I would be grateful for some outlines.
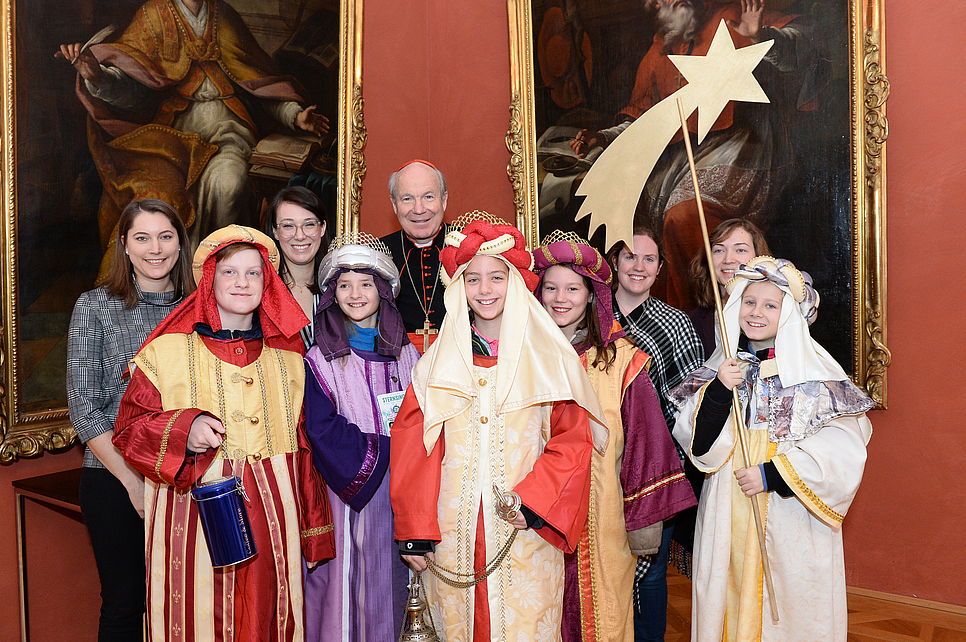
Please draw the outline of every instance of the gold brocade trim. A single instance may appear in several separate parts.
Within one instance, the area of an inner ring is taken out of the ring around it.
[[[266,448],[270,457],[275,455],[274,447],[272,441],[271,418],[273,413],[267,411],[270,407],[265,380],[265,374],[260,360],[255,360],[256,375],[258,379],[260,389],[261,405],[263,412],[263,425],[266,444]],[[290,404],[283,404],[287,407]],[[284,398],[288,399],[287,394]]]
[[[219,407],[219,419],[225,423],[228,418],[224,388],[223,372],[222,370],[223,364],[222,360],[215,358],[215,370],[216,384]],[[227,450],[228,437],[227,428],[225,433],[220,454],[222,458],[229,459],[229,454]]]
[[[150,371],[154,376],[155,378],[159,377],[157,367],[145,356],[147,355],[141,353],[136,361],[140,363],[140,365]]]
[[[167,423],[163,431],[162,436],[159,454],[155,467],[155,474],[159,479],[161,475],[160,472],[163,460],[166,455],[170,433],[173,425],[177,420],[185,411],[185,409],[176,410]]]
[[[841,524],[844,520],[844,515],[837,512],[832,509],[807,486],[797,473],[785,454],[776,457],[781,464],[778,471],[786,473],[787,477],[802,495],[806,497],[814,508],[836,524]]]
[[[645,487],[629,496],[625,496],[623,501],[627,503],[638,500],[643,497],[650,494],[671,483],[682,480],[686,477],[683,472],[679,472],[655,482]]]
[[[298,450],[298,441],[296,432],[297,428],[297,420],[293,414],[293,405],[285,403],[284,406],[289,433],[290,445],[290,449],[293,453]],[[273,349],[275,355],[278,362],[283,390],[283,399],[292,399],[290,388],[290,382],[282,352],[276,349]]]
[[[544,257],[551,265],[556,265],[560,263],[552,254],[549,250],[549,248],[544,245],[539,248]]]
[[[196,334],[185,335],[186,339],[188,360],[188,366],[191,407],[198,408],[198,384],[197,361],[197,342],[202,341],[200,337]]]
[[[329,524],[319,527],[315,527],[310,529],[302,530],[300,534],[303,539],[310,537],[321,535],[334,531],[334,524]]]
[[[595,584],[594,569],[598,566],[597,554],[599,550],[599,544],[598,505],[598,497],[593,486],[589,495],[588,524],[588,572],[590,583],[591,606],[595,633],[601,632],[602,628],[600,609],[598,601],[599,590],[594,590]]]

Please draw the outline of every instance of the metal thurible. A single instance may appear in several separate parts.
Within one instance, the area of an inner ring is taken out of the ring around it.
[[[410,574],[409,593],[405,609],[403,625],[398,638],[399,642],[439,642],[439,638],[436,632],[432,618],[420,580],[420,575],[417,571]],[[428,621],[424,618],[424,614],[428,614]]]

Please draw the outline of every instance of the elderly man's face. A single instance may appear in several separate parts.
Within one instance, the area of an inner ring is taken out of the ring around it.
[[[403,168],[398,175],[395,191],[391,202],[404,233],[417,243],[425,243],[432,240],[441,227],[447,200],[447,194],[443,193],[436,174],[430,167],[420,163],[414,163]]]

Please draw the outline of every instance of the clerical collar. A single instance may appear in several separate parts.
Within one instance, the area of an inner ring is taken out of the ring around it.
[[[252,325],[250,329],[246,330],[239,330],[223,329],[216,332],[207,324],[202,322],[197,323],[194,328],[198,334],[220,340],[250,340],[263,338],[262,329],[257,311],[254,311],[252,319]]]
[[[430,241],[420,244],[413,239],[400,228],[400,233],[404,240],[418,249],[422,249],[434,246],[442,247],[442,242],[448,230],[448,224],[443,223],[437,232]]]

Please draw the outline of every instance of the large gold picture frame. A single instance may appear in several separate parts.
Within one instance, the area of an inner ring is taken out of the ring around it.
[[[58,43],[82,41],[111,20],[123,19],[122,29],[145,0],[82,0],[66,3],[50,0],[0,0],[0,52],[3,74],[1,171],[3,196],[0,289],[3,295],[0,334],[0,462],[5,463],[69,447],[77,440],[68,418],[64,385],[67,325],[74,300],[81,291],[93,288],[97,264],[104,250],[90,226],[97,227],[96,199],[100,183],[85,142],[86,115],[74,92],[74,72],[63,60],[53,61]],[[329,212],[339,231],[357,217],[365,168],[363,153],[366,137],[362,108],[362,50],[363,0],[227,0],[262,48],[277,59],[282,43],[309,61],[305,65],[324,65],[332,76],[300,78],[310,90],[313,83],[329,104],[326,114],[334,131],[329,149],[336,156],[334,212]],[[299,75],[280,63],[283,72]]]
[[[848,0],[845,23],[837,26],[842,49],[849,48],[838,69],[832,70],[847,86],[847,108],[842,108],[842,138],[849,141],[848,166],[841,168],[842,184],[848,185],[840,215],[841,235],[852,251],[842,258],[842,272],[851,276],[831,286],[833,297],[822,292],[823,300],[843,297],[841,330],[851,330],[851,338],[835,356],[848,368],[850,360],[852,379],[867,391],[880,408],[887,405],[886,371],[891,361],[886,331],[886,240],[885,143],[888,133],[885,104],[891,90],[885,72],[884,27],[884,0]],[[644,4],[612,1],[588,3],[575,0],[508,0],[511,91],[507,147],[510,153],[508,176],[515,193],[517,224],[524,231],[531,248],[551,229],[540,229],[537,140],[546,128],[539,120],[538,92],[548,92],[535,50],[541,21],[549,7],[558,7],[557,17],[575,11],[583,33],[593,34],[593,23],[600,24],[602,11],[623,11],[628,19]],[[588,65],[583,71],[599,75],[601,68],[596,57],[591,67],[587,53],[595,44],[592,38],[577,40],[570,31],[571,48],[578,53],[576,59]],[[773,5],[792,11],[810,5],[814,11],[821,3],[766,0],[766,10]],[[634,67],[629,67],[632,84]],[[712,6],[719,0],[706,0]]]

